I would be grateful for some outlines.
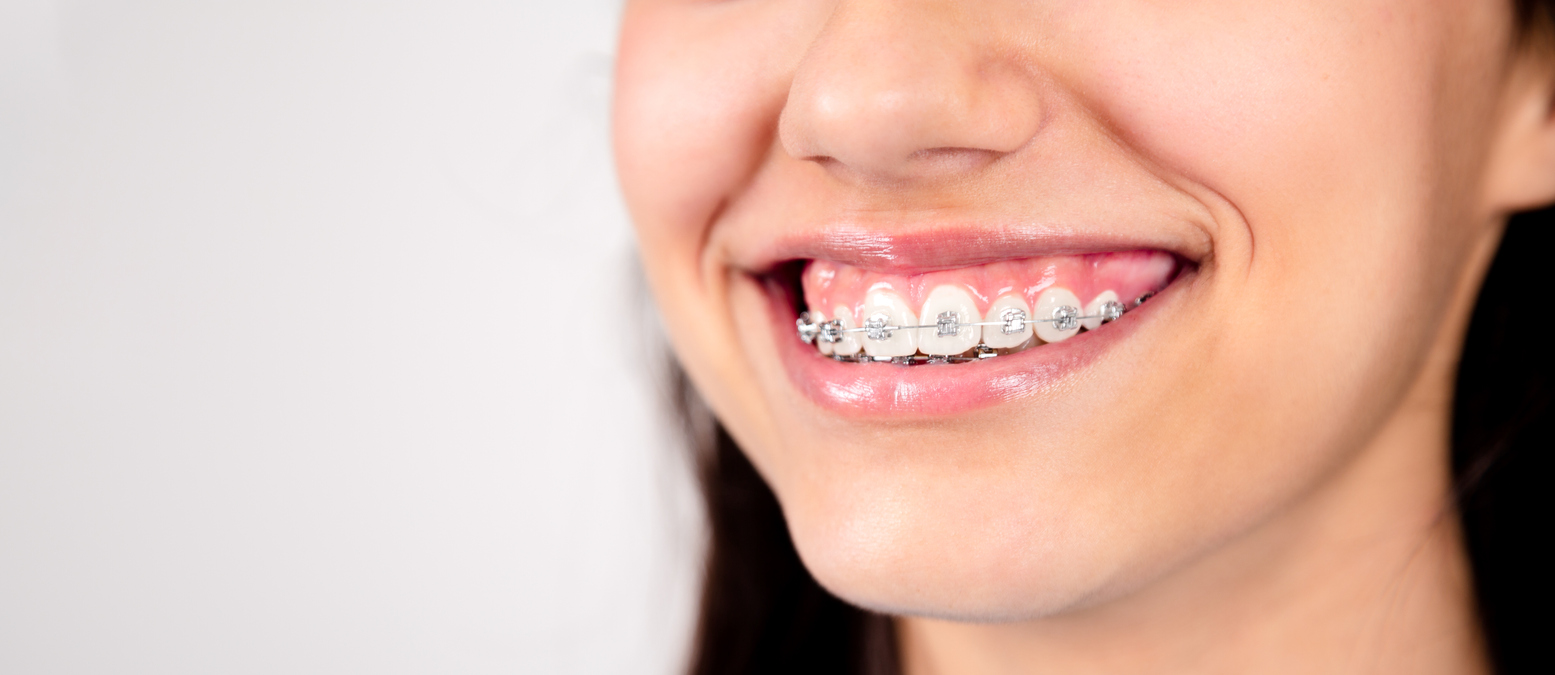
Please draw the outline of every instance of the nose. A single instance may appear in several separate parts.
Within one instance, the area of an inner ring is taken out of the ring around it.
[[[1014,56],[1015,50],[998,44],[995,26],[968,15],[980,4],[930,0],[839,0],[837,7],[798,65],[779,123],[779,137],[784,150],[792,157],[821,163],[840,175],[866,180],[898,182],[964,177],[1025,146],[1041,126],[1043,112],[1033,74]]]

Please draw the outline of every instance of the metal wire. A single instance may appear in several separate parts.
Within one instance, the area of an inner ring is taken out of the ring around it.
[[[1082,321],[1100,319],[1105,323],[1117,320],[1152,297],[1153,292],[1138,296],[1131,307],[1116,301],[1103,302],[1100,314],[1081,315],[1079,308],[1069,305],[1056,306],[1049,318],[1030,318],[1025,310],[1010,307],[1003,311],[1004,320],[992,321],[960,322],[956,312],[942,312],[937,323],[901,326],[884,324],[886,313],[876,311],[861,327],[843,328],[840,319],[818,322],[810,312],[803,312],[796,322],[797,335],[808,345],[818,340],[830,344],[840,342],[846,334],[865,333],[868,340],[879,341],[891,339],[896,331],[935,329],[937,337],[949,337],[959,334],[963,328],[991,326],[1001,326],[1005,335],[1022,334],[1030,323],[1050,323],[1058,325],[1062,331],[1078,330]],[[977,361],[998,356],[997,352],[985,344],[978,344],[971,350],[975,356],[915,355],[891,357],[871,356],[861,352],[855,355],[831,355],[836,360],[854,362],[888,362],[903,365],[934,363],[960,363]]]

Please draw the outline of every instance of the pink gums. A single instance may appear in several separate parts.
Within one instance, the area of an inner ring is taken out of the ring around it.
[[[1145,293],[1161,291],[1179,270],[1177,260],[1170,254],[1159,251],[1129,251],[1002,261],[978,266],[908,275],[878,273],[847,265],[821,260],[811,261],[801,277],[806,306],[828,314],[839,305],[851,309],[857,317],[868,291],[884,288],[900,293],[914,311],[921,307],[931,291],[941,285],[959,286],[970,292],[983,313],[995,299],[1008,294],[1020,294],[1029,306],[1036,306],[1040,293],[1051,287],[1062,287],[1074,292],[1082,303],[1088,303],[1100,293],[1111,290],[1127,303]]]

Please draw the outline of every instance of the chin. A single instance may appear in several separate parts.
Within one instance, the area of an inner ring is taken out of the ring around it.
[[[807,568],[821,585],[847,602],[881,613],[974,622],[1008,622],[1040,619],[1094,605],[1138,587],[1140,580],[1160,571],[1151,563],[1162,563],[1127,542],[1109,537],[1105,528],[1094,528],[1097,518],[1069,512],[1059,503],[1024,511],[1025,522],[988,517],[987,508],[970,508],[956,499],[898,497],[854,500],[844,504],[829,503],[824,511],[789,506],[791,535]],[[854,485],[854,492],[870,494],[868,486]]]

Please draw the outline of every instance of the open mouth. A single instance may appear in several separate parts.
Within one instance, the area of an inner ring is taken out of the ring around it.
[[[773,305],[773,324],[793,382],[813,401],[839,412],[856,414],[957,412],[1007,400],[1046,387],[1093,359],[1132,331],[1138,311],[1197,268],[1182,257],[1156,248],[998,260],[948,269],[921,271],[859,266],[823,258],[797,259],[766,274]]]
[[[1175,256],[1157,250],[1025,259],[915,275],[887,274],[823,260],[807,261],[801,272],[796,335],[823,355],[850,362],[888,362],[900,365],[967,363],[1061,342],[1117,320],[1164,288],[1181,268]]]

